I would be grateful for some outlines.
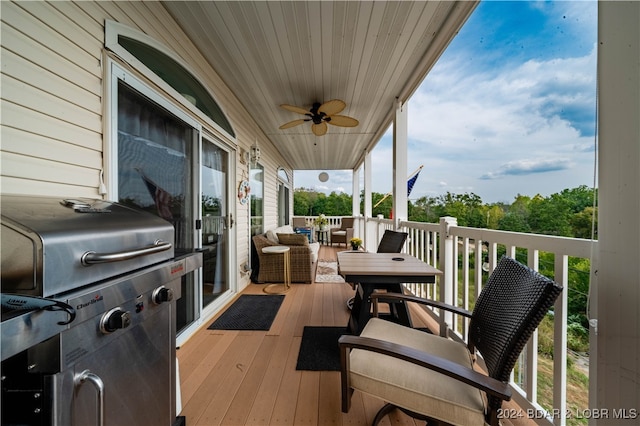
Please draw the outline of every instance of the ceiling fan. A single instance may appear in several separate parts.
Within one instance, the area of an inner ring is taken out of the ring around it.
[[[343,115],[338,115],[346,106],[345,101],[334,99],[321,104],[318,102],[314,103],[310,110],[306,110],[303,108],[286,104],[279,105],[284,109],[307,116],[307,118],[295,120],[281,125],[278,129],[287,129],[302,124],[307,121],[312,121],[311,131],[317,136],[321,136],[327,133],[327,123],[333,125],[343,127],[356,127],[359,123],[357,119]]]

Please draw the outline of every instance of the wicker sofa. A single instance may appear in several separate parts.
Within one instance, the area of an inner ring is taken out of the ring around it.
[[[262,253],[262,249],[267,246],[286,245],[290,247],[291,276],[291,283],[312,283],[315,279],[320,244],[316,242],[310,243],[305,235],[294,233],[293,228],[287,225],[268,231],[264,234],[253,236],[252,241],[252,281],[256,283],[264,283],[283,282],[284,278],[283,269],[283,260],[281,255],[266,254]]]

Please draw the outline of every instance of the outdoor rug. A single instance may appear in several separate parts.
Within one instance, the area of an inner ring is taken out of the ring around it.
[[[285,295],[242,295],[217,319],[207,329],[230,330],[261,330],[268,331],[284,299]]]
[[[338,343],[340,336],[348,333],[345,327],[304,326],[304,329],[296,367],[296,370],[319,371],[340,371],[340,353]],[[430,333],[429,329],[423,328],[416,328],[419,330]]]
[[[296,367],[296,370],[325,371],[340,371],[340,355],[338,343],[339,337],[344,334],[348,334],[345,327],[335,327],[305,326],[304,329]]]
[[[317,268],[315,282],[329,282],[344,283],[345,281],[343,277],[338,274],[337,269],[337,261],[327,261],[319,260]]]

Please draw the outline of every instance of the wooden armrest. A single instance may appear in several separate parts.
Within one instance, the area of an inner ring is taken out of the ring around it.
[[[377,303],[379,299],[386,302],[387,300],[394,301],[405,301],[414,302],[419,304],[431,306],[460,315],[470,318],[472,313],[473,312],[467,310],[437,301],[429,299],[426,299],[410,295],[406,295],[398,293],[374,293],[370,296],[373,303]]]
[[[510,400],[512,392],[508,383],[500,381],[454,362],[405,346],[381,340],[350,335],[342,335],[338,340],[341,351],[341,358],[347,354],[347,349],[359,349],[371,351],[403,360],[435,371],[479,389],[502,400]]]

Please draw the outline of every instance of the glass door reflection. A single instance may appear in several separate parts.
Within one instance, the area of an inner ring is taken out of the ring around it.
[[[228,229],[227,225],[229,202],[227,191],[228,185],[228,164],[229,154],[208,141],[203,140],[201,171],[202,177],[202,238],[203,260],[202,307],[204,308],[229,289],[228,268]]]

